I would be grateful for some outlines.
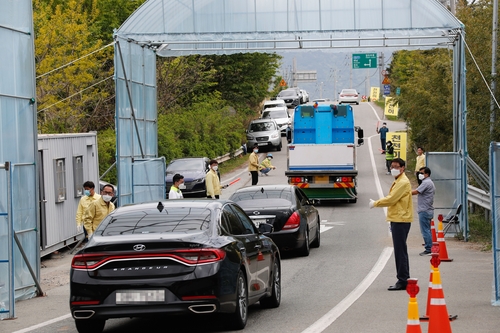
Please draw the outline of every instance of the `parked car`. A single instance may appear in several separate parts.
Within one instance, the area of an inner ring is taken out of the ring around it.
[[[225,200],[210,200],[182,199],[123,206],[110,213],[101,223],[85,247],[77,252],[72,261],[70,275],[70,310],[79,333],[101,333],[108,318],[164,316],[170,314],[192,314],[203,316],[212,313],[225,314],[233,329],[242,329],[246,325],[249,306],[259,301],[262,308],[278,308],[281,301],[281,260],[278,248],[266,234],[272,231],[271,225],[256,227],[242,209],[236,203]]]
[[[257,143],[259,147],[266,148],[276,148],[277,151],[281,151],[282,146],[281,137],[281,133],[275,120],[273,119],[266,118],[264,119],[258,119],[251,121],[248,128],[246,138],[247,136],[247,147],[248,151],[251,151],[255,143]]]
[[[290,120],[290,116],[286,107],[280,107],[269,108],[265,110],[264,110],[262,114],[261,119],[273,119],[275,120],[282,135],[286,135],[286,129]]]
[[[178,173],[184,176],[184,186],[186,187],[181,190],[184,197],[206,197],[206,189],[205,178],[206,174],[209,170],[209,165],[210,159],[207,157],[189,157],[185,158],[173,159],[167,166],[166,171],[166,176],[165,180],[166,184],[166,193],[168,199],[168,194],[173,183],[173,176]]]
[[[270,224],[274,227],[274,231],[269,235],[273,240],[281,251],[295,250],[300,254],[304,256],[308,256],[310,251],[310,247],[320,247],[320,220],[319,213],[312,203],[301,189],[293,185],[258,185],[239,189],[232,194],[230,199],[238,204],[249,216],[257,226],[264,224]]]
[[[281,99],[284,100],[288,108],[291,108],[301,104],[301,100],[300,91],[296,88],[289,88],[279,92],[278,96],[277,94],[277,99]]]
[[[285,101],[281,99],[278,99],[274,98],[274,99],[267,101],[265,101],[261,113],[267,109],[269,108],[282,107],[287,108]]]
[[[354,89],[342,89],[339,95],[339,104],[346,103],[354,103],[359,106],[359,93]]]
[[[308,103],[310,101],[309,96],[309,95],[306,90],[300,90],[300,91],[302,95],[302,103]]]

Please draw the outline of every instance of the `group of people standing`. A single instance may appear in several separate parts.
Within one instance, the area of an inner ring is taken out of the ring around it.
[[[397,282],[388,288],[388,290],[406,290],[407,282],[410,277],[409,264],[407,245],[407,239],[413,219],[413,208],[412,195],[418,195],[417,204],[417,210],[421,233],[424,240],[424,251],[418,254],[421,256],[430,255],[432,244],[431,223],[434,213],[433,201],[434,203],[435,186],[431,179],[431,170],[425,164],[425,157],[423,147],[417,147],[417,154],[415,170],[418,186],[416,189],[412,189],[410,181],[405,173],[406,165],[405,161],[400,158],[394,158],[394,149],[391,142],[387,141],[386,145],[382,147],[382,153],[386,153],[386,159],[387,173],[392,175],[395,179],[389,191],[389,194],[383,198],[375,201],[370,199],[369,208],[380,207],[387,207],[387,215],[386,219],[390,224],[392,238],[395,258]],[[383,128],[376,130],[381,134],[381,143],[384,145],[388,129],[383,131],[382,129],[387,128],[385,122]],[[385,135],[382,141],[382,133]]]

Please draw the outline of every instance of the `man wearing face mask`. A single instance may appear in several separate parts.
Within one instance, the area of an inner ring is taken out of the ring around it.
[[[84,194],[81,198],[78,205],[76,216],[77,229],[78,233],[84,232],[85,235],[84,242],[87,242],[87,230],[83,226],[83,219],[84,213],[88,208],[91,203],[97,200],[101,197],[99,194],[95,193],[95,184],[91,181],[86,181],[83,185],[84,190]]]
[[[376,201],[370,199],[369,208],[378,207],[387,207],[387,220],[390,224],[393,243],[395,260],[398,280],[394,285],[387,289],[391,291],[398,290],[406,290],[407,282],[408,278],[410,278],[408,253],[407,248],[407,239],[413,219],[413,210],[411,189],[411,185],[409,180],[405,174],[405,161],[399,158],[395,158],[391,164],[391,173],[395,178],[388,195],[385,197]]]
[[[103,186],[101,193],[101,197],[97,200],[91,203],[88,208],[84,213],[83,223],[88,235],[89,240],[103,219],[111,212],[115,209],[114,205],[111,201],[114,195],[114,189],[112,185],[107,184]]]
[[[417,212],[419,217],[419,221],[421,233],[424,240],[424,251],[419,254],[420,256],[431,255],[432,240],[431,227],[431,220],[434,214],[434,209],[433,205],[435,190],[435,186],[430,177],[432,171],[427,167],[422,167],[419,171],[418,177],[421,182],[417,189],[412,190],[412,195],[418,195],[418,201]]]
[[[257,185],[258,181],[259,160],[259,158],[257,154],[259,150],[257,144],[255,144],[253,148],[253,152],[250,154],[249,159],[249,165],[248,170],[250,171],[252,179],[252,185]]]
[[[183,176],[179,174],[175,174],[173,177],[173,184],[171,187],[169,194],[168,199],[183,199],[183,195],[181,191],[181,188],[185,188],[184,181],[184,176]]]
[[[210,170],[207,173],[205,179],[206,186],[207,198],[212,199],[219,199],[219,197],[221,193],[221,189],[220,180],[217,172],[218,168],[218,162],[215,160],[211,160],[209,163]]]
[[[383,124],[381,128],[379,129],[377,126],[376,130],[379,135],[380,133],[381,149],[381,153],[384,154],[386,149],[386,135],[389,130],[385,122],[383,122]]]

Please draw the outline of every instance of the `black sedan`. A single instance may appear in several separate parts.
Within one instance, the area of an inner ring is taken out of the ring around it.
[[[254,186],[240,189],[231,195],[230,199],[243,208],[256,225],[269,224],[273,225],[274,229],[270,236],[282,251],[291,250],[297,250],[302,256],[308,256],[310,251],[310,247],[320,247],[320,219],[318,211],[301,189],[296,186],[290,185],[265,185],[263,186]]]
[[[185,198],[190,197],[206,197],[206,189],[205,178],[206,174],[209,170],[209,165],[210,159],[206,157],[190,157],[186,158],[173,159],[167,166],[166,171],[166,193],[168,199],[168,194],[173,183],[173,176],[178,173],[184,176],[184,186],[181,190]]]
[[[279,250],[270,238],[264,235],[272,231],[272,226],[256,227],[242,209],[233,202],[222,200],[192,200],[183,199],[160,202],[131,205],[118,208],[104,219],[87,244],[73,257],[70,275],[70,309],[79,333],[101,333],[108,318],[162,316],[169,314],[188,314],[200,315],[212,313],[221,313],[226,315],[233,329],[242,329],[246,325],[249,305],[260,301],[261,307],[279,307],[281,299],[281,271]]]

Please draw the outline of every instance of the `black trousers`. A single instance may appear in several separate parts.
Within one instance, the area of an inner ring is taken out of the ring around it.
[[[258,181],[258,171],[250,171],[252,178],[252,185],[257,185]]]
[[[219,199],[219,195],[215,195],[215,199]],[[207,196],[208,199],[212,199],[212,197],[211,196]]]
[[[394,249],[394,253],[396,268],[398,282],[406,286],[408,278],[410,278],[409,267],[409,263],[407,247],[407,238],[411,227],[411,223],[407,222],[391,222],[391,231]]]

